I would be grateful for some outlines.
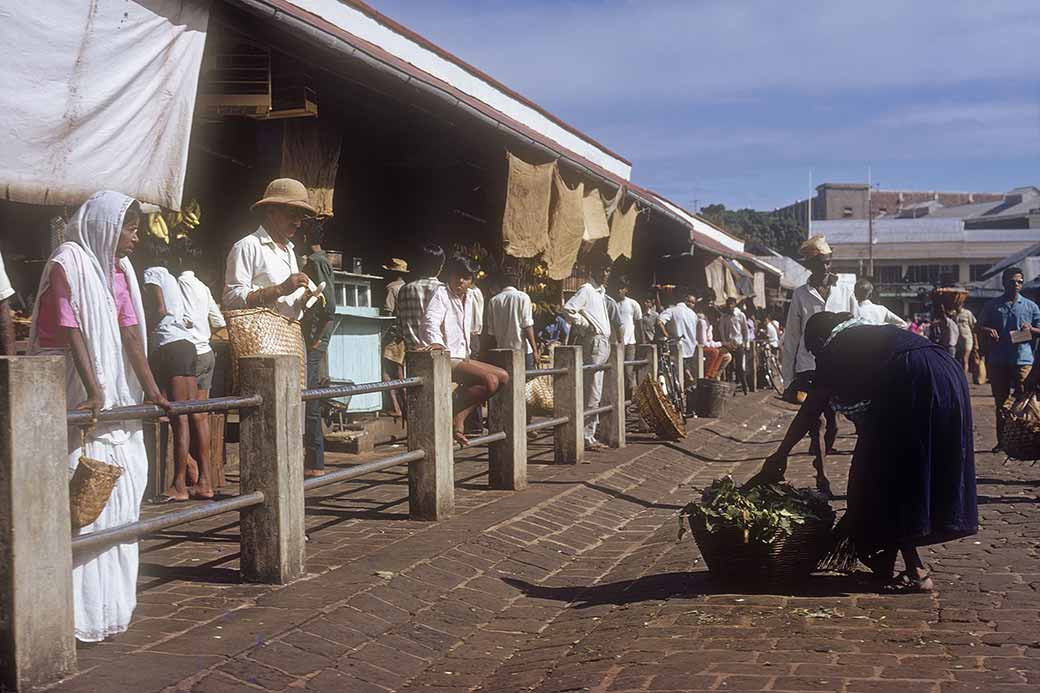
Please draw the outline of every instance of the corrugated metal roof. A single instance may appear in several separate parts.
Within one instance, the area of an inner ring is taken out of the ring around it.
[[[1035,229],[965,229],[963,220],[958,218],[943,218],[926,217],[917,219],[877,219],[873,221],[874,245],[883,244],[956,242],[1028,242],[1040,238],[1040,233]],[[823,234],[830,245],[868,244],[869,239],[868,220],[822,220],[813,222],[814,233]]]

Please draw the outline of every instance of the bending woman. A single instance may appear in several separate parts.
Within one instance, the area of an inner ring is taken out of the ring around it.
[[[88,199],[69,222],[65,242],[57,248],[45,266],[34,311],[30,339],[30,353],[65,355],[68,407],[93,411],[141,404],[145,398],[167,409],[170,405],[157,388],[146,358],[145,323],[137,281],[128,257],[137,241],[139,209],[135,200],[115,192],[99,192]],[[96,642],[126,630],[135,608],[138,565],[137,540],[75,556],[73,574],[75,635],[80,641]],[[137,521],[147,478],[147,462],[141,420],[100,423],[81,440],[81,429],[70,427],[68,464],[70,477],[82,455],[122,467],[124,471],[97,520],[79,532],[99,531]]]
[[[893,590],[929,591],[934,587],[916,548],[976,534],[978,525],[971,407],[967,382],[960,366],[940,347],[899,327],[866,325],[844,313],[823,312],[810,317],[805,330],[805,345],[816,356],[816,382],[778,448],[751,483],[783,479],[790,451],[815,423],[829,402],[856,424],[858,435],[848,482],[848,508],[837,532],[850,541],[856,556]],[[893,580],[896,552],[902,552],[906,570]]]

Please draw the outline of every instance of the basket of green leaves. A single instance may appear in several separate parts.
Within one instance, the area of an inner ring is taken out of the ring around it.
[[[688,523],[704,561],[713,576],[736,582],[784,583],[803,578],[812,572],[831,546],[831,533],[835,515],[827,500],[815,490],[795,488],[788,484],[762,484],[743,491],[729,476],[714,481],[703,493],[699,501],[690,502],[679,513],[680,540]]]

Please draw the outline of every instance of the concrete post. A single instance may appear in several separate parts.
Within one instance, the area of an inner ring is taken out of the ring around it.
[[[454,512],[454,459],[452,429],[452,413],[451,366],[448,351],[408,352],[406,358],[406,370],[410,377],[422,377],[424,382],[422,386],[408,389],[408,442],[410,450],[425,450],[425,459],[409,463],[409,497],[410,515],[412,519],[434,521],[449,518]]]
[[[0,689],[22,690],[56,681],[76,667],[73,607],[65,383],[65,360],[60,357],[0,357]]]
[[[259,408],[242,410],[240,428],[240,489],[243,494],[260,491],[265,495],[264,503],[241,511],[241,572],[247,581],[282,584],[302,575],[305,569],[305,541],[302,430],[303,408],[300,390],[300,365],[297,358],[289,355],[243,357],[239,361],[241,392],[261,394],[264,402]]]
[[[527,486],[526,384],[524,351],[507,349],[490,350],[490,362],[502,368],[509,374],[510,382],[489,401],[489,431],[493,433],[501,431],[506,433],[506,439],[489,445],[489,485],[491,489],[504,490],[521,490]]]
[[[669,345],[670,353],[672,361],[677,377],[680,389],[680,393],[685,397],[685,374],[684,361],[681,354],[678,343]]]
[[[611,368],[603,372],[603,395],[601,399],[601,405],[614,405],[614,410],[600,415],[599,429],[602,433],[603,440],[610,448],[620,448],[626,445],[625,431],[626,419],[624,363],[624,345],[612,343],[607,363]]]
[[[705,376],[705,363],[703,346],[699,344],[695,346],[694,365],[694,374],[697,379],[703,379]]]
[[[567,346],[557,345],[553,351],[553,368],[568,368],[567,373],[554,376],[554,417],[569,416],[569,422],[554,429],[554,462],[558,464],[577,464],[582,462],[584,457],[584,399],[582,350],[581,346]]]
[[[635,374],[637,387],[645,380],[649,378],[656,381],[658,373],[657,348],[654,344],[640,344],[636,346],[636,360],[647,360],[648,364],[636,367]]]

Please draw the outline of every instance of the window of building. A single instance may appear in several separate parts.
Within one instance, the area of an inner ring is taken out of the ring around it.
[[[987,264],[971,264],[969,267],[969,281],[979,281],[982,279],[982,275],[988,270],[991,265]]]
[[[851,217],[853,214],[853,208],[847,206],[843,208],[843,216],[846,217]]]
[[[960,281],[959,265],[939,265],[909,265],[907,271],[907,283],[933,284],[954,283]]]
[[[885,265],[878,267],[878,282],[884,284],[893,284],[902,283],[902,267],[899,265]]]

